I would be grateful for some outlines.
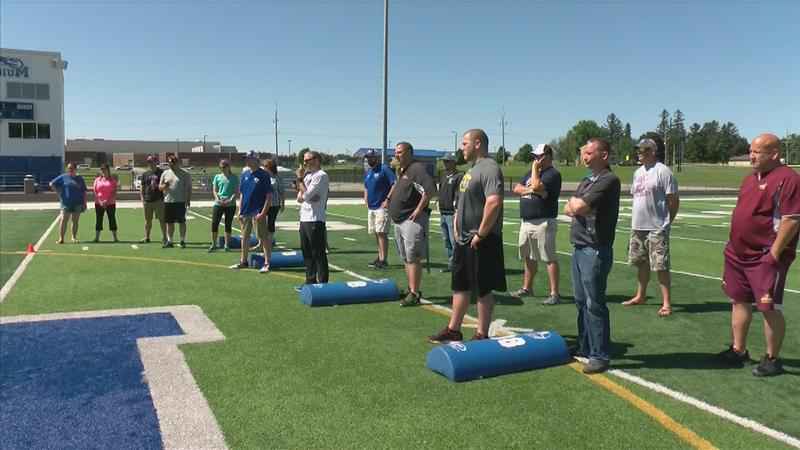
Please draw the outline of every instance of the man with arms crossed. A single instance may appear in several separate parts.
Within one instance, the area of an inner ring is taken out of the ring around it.
[[[548,298],[541,303],[545,305],[555,305],[560,303],[559,282],[560,271],[556,251],[556,243],[558,204],[562,182],[560,173],[552,166],[553,150],[548,144],[540,144],[534,150],[532,168],[514,188],[513,192],[520,196],[520,216],[522,220],[518,242],[519,254],[525,264],[522,288],[513,293],[513,296],[520,297],[532,295],[534,278],[537,271],[538,261],[544,261],[547,267],[550,289]]]
[[[453,290],[453,309],[448,325],[438,333],[428,338],[430,343],[443,343],[463,340],[461,329],[463,319],[469,307],[472,293],[477,292],[478,328],[472,340],[487,339],[495,300],[492,294],[493,290],[503,291],[507,289],[504,264],[502,234],[503,193],[503,175],[495,160],[488,157],[488,137],[482,129],[472,129],[463,134],[462,149],[464,157],[472,166],[462,179],[454,223],[455,232],[458,237],[454,251],[451,285]]]
[[[300,205],[300,241],[306,269],[306,284],[325,283],[329,282],[329,270],[326,249],[326,207],[329,190],[329,181],[327,173],[321,169],[321,158],[319,153],[315,151],[308,151],[303,156],[303,167],[297,169],[297,201]]]
[[[441,177],[439,185],[439,194],[438,205],[440,216],[440,222],[443,239],[448,258],[448,266],[441,272],[451,272],[453,265],[453,251],[457,237],[454,235],[453,224],[455,208],[455,204],[463,173],[456,170],[456,160],[455,155],[448,153],[442,159],[445,170]]]
[[[177,156],[173,154],[167,157],[169,168],[162,173],[160,180],[160,189],[164,194],[164,213],[167,235],[162,248],[173,248],[174,224],[179,223],[180,235],[180,248],[186,248],[186,242],[185,244],[187,228],[186,223],[186,212],[190,205],[192,190],[192,186],[191,175],[186,171],[180,167],[180,163]]]
[[[432,178],[427,172],[423,163],[413,160],[413,146],[407,142],[400,142],[395,147],[395,157],[398,162],[398,179],[390,193],[389,214],[395,225],[395,239],[399,255],[405,264],[405,270],[408,280],[408,293],[401,302],[401,306],[412,306],[419,305],[421,297],[420,287],[422,275],[422,259],[426,257],[427,250],[428,228],[430,212],[428,206],[430,198],[435,194],[435,185]]]
[[[250,236],[254,228],[264,254],[264,264],[259,270],[260,274],[269,272],[272,246],[272,233],[268,231],[267,217],[272,201],[272,189],[270,175],[260,167],[258,155],[255,151],[251,151],[246,155],[245,162],[249,170],[242,172],[239,183],[240,198],[238,216],[242,229],[240,262],[229,267],[235,270],[249,267],[248,257]]]
[[[388,238],[387,234],[389,226],[388,207],[388,197],[396,179],[394,173],[390,168],[379,161],[378,153],[371,149],[364,155],[369,167],[365,175],[364,201],[368,208],[368,234],[375,234],[378,250],[378,258],[368,265],[376,269],[387,269]]]
[[[583,368],[583,372],[588,374],[604,372],[608,369],[610,357],[610,320],[605,295],[608,277],[613,261],[613,245],[618,217],[621,186],[619,178],[610,170],[608,160],[611,146],[604,139],[592,138],[581,149],[581,160],[592,172],[578,184],[575,194],[565,204],[564,213],[572,218],[571,239],[574,249],[572,260],[572,282],[577,311],[578,344],[574,352],[575,356],[587,357],[588,361]]]
[[[778,358],[785,332],[782,302],[787,273],[795,257],[800,223],[800,175],[780,162],[780,139],[772,134],[762,134],[752,141],[750,148],[750,161],[754,171],[743,180],[736,206],[732,214],[730,236],[724,252],[723,290],[732,300],[732,317],[731,321],[733,344],[718,356],[730,365],[742,367],[749,359],[746,343],[754,303],[763,316],[766,353],[751,373],[759,377],[778,375],[783,372],[782,363]]]

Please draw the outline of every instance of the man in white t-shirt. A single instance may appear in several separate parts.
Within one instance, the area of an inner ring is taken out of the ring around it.
[[[306,284],[327,283],[329,279],[329,271],[326,250],[326,207],[329,189],[329,181],[327,173],[321,169],[321,158],[319,153],[315,151],[309,151],[303,154],[303,166],[297,170],[297,201],[300,205],[300,239],[306,270]]]
[[[656,159],[657,145],[653,139],[642,139],[636,147],[641,165],[634,174],[631,192],[633,199],[632,207],[631,234],[629,245],[629,263],[638,268],[638,280],[636,294],[622,305],[631,306],[646,303],[646,291],[651,271],[657,272],[662,298],[662,305],[658,312],[659,316],[664,317],[671,314],[669,233],[671,224],[674,220],[679,208],[678,185],[670,169]]]

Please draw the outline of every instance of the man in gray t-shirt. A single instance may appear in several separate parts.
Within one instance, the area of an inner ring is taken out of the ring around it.
[[[453,292],[453,305],[451,317],[447,326],[438,333],[428,338],[431,343],[442,343],[462,340],[461,325],[470,304],[472,293],[476,291],[478,298],[478,328],[472,340],[487,339],[495,300],[492,294],[493,290],[503,291],[507,289],[505,275],[502,234],[503,190],[503,174],[495,161],[487,156],[488,138],[484,130],[474,129],[466,132],[463,137],[462,148],[464,157],[472,166],[462,179],[459,188],[459,196],[454,219],[454,234],[458,237],[453,253],[453,264],[451,284]]]
[[[643,139],[636,145],[641,165],[634,174],[631,192],[633,198],[632,209],[631,234],[629,245],[629,263],[638,268],[638,278],[636,295],[622,305],[629,306],[645,303],[647,286],[651,271],[657,272],[662,298],[662,306],[657,313],[661,317],[671,315],[670,283],[671,281],[670,270],[669,237],[670,226],[678,211],[679,201],[677,183],[670,169],[656,159],[657,145],[653,139]]]

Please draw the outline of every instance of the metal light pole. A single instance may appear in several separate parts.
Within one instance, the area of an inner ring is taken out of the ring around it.
[[[288,139],[288,150],[290,156],[291,154],[291,149],[292,139]],[[277,159],[277,155],[276,153],[276,157]]]
[[[383,124],[382,135],[381,160],[382,164],[385,164],[385,155],[388,144],[387,132],[388,110],[388,12],[389,4],[388,0],[384,0],[384,34],[383,69]]]
[[[278,116],[277,103],[275,106],[274,114],[274,118],[273,123],[274,123],[275,145],[275,152],[276,160],[278,157],[279,150],[278,147]]]
[[[458,150],[458,135],[457,131],[453,130],[451,130],[451,132],[454,136],[454,155]]]

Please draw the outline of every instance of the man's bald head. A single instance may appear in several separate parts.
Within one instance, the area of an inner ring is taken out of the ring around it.
[[[780,138],[775,135],[771,133],[763,133],[758,136],[753,140],[752,145],[753,147],[757,147],[764,150],[773,151],[779,152],[781,148],[780,142]]]
[[[753,168],[758,172],[767,172],[782,164],[780,160],[780,151],[781,149],[780,140],[776,135],[769,133],[765,133],[758,136],[751,142],[750,149],[750,161]]]

